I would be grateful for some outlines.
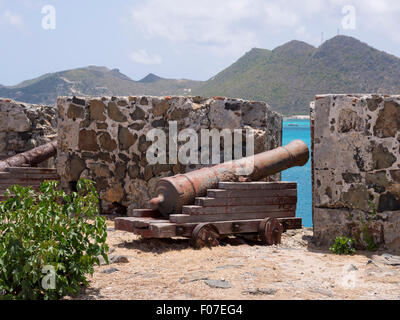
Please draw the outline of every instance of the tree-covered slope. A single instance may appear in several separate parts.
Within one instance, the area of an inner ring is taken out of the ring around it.
[[[134,81],[116,69],[111,70],[105,67],[90,66],[88,67],[47,74],[31,80],[25,81],[15,86],[4,86],[0,87],[0,96],[31,103],[55,104],[56,100],[58,96],[74,95],[85,96],[118,95],[125,95],[144,94],[151,95],[184,94],[197,86],[199,82],[187,80],[164,79],[150,74],[145,81]]]
[[[297,41],[292,41],[271,51],[259,49],[253,49],[231,66],[209,80],[199,88],[197,93],[208,96],[220,95],[255,100],[262,100],[267,102],[276,110],[286,114],[308,114],[309,104],[315,94],[332,93],[400,93],[400,59],[375,49],[353,38],[344,36],[338,36],[327,41],[317,49],[305,43]]]

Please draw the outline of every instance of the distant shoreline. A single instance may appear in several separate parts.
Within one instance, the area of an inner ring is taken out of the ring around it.
[[[294,115],[292,116],[283,116],[283,119],[284,121],[289,120],[306,120],[310,119],[310,116],[308,115]]]

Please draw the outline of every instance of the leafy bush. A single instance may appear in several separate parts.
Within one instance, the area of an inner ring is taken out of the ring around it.
[[[330,247],[330,251],[335,254],[344,255],[352,255],[356,252],[354,247],[355,241],[354,239],[343,236],[336,238],[334,244]]]
[[[98,216],[98,196],[94,187],[94,182],[87,180],[80,180],[77,185],[77,191],[70,194],[58,189],[58,182],[52,181],[42,182],[39,194],[31,188],[26,188],[15,185],[9,188],[6,195],[11,197],[7,200],[0,203],[0,298],[7,299],[57,299],[68,294],[76,294],[82,285],[87,285],[86,275],[94,272],[94,264],[100,264],[98,256],[102,256],[108,261],[106,253],[108,251],[106,225],[104,217]]]

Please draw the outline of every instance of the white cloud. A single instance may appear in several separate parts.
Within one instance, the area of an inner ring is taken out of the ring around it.
[[[20,15],[10,12],[12,11],[7,10],[5,11],[4,11],[2,15],[3,21],[12,26],[20,29],[24,29],[25,27],[24,21],[22,17]]]
[[[178,45],[182,44],[206,47],[219,54],[234,56],[262,43],[265,38],[271,35],[291,34],[305,40],[313,39],[323,31],[335,33],[337,29],[341,27],[342,7],[346,5],[355,5],[357,12],[357,27],[366,30],[373,29],[383,35],[390,36],[392,40],[400,39],[399,27],[400,1],[396,0],[305,0],[301,1],[293,0],[226,0],[222,1],[210,0],[145,0],[132,7],[130,14],[131,21],[135,28],[139,27],[145,37],[162,39]]]
[[[221,55],[236,56],[253,47],[259,46],[264,38],[270,35],[275,35],[282,31],[291,31],[301,30],[300,34],[307,38],[308,34],[301,20],[305,17],[309,17],[325,8],[324,0],[305,0],[300,2],[292,0],[226,0],[222,1],[208,0],[168,0],[145,0],[131,9],[131,18],[135,27],[139,26],[146,37],[151,38],[158,37],[174,43],[182,43],[206,47]]]
[[[223,1],[207,0],[200,1],[186,0],[148,0],[132,8],[131,16],[135,25],[140,27],[145,36],[150,38],[159,37],[175,43],[188,43],[195,46],[205,46],[222,55],[236,55],[260,43],[257,33],[258,28],[265,29],[269,26],[293,26],[299,21],[296,13],[279,6],[275,3],[267,3],[257,0],[227,0]]]
[[[141,48],[140,50],[133,52],[129,55],[130,59],[137,63],[142,64],[148,65],[161,64],[162,60],[161,56],[157,54],[149,54],[146,50],[142,49]]]

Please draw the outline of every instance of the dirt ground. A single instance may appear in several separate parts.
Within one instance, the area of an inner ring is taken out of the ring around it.
[[[94,275],[90,278],[90,286],[74,299],[232,299],[394,299],[400,299],[400,263],[386,264],[381,253],[359,253],[353,256],[343,256],[333,255],[329,251],[315,248],[312,243],[312,229],[290,230],[283,235],[282,245],[269,247],[236,238],[227,239],[220,247],[195,250],[190,247],[187,239],[143,240],[129,232],[115,231],[113,221],[108,221],[108,241],[110,248],[110,258],[113,263],[96,267]]]

